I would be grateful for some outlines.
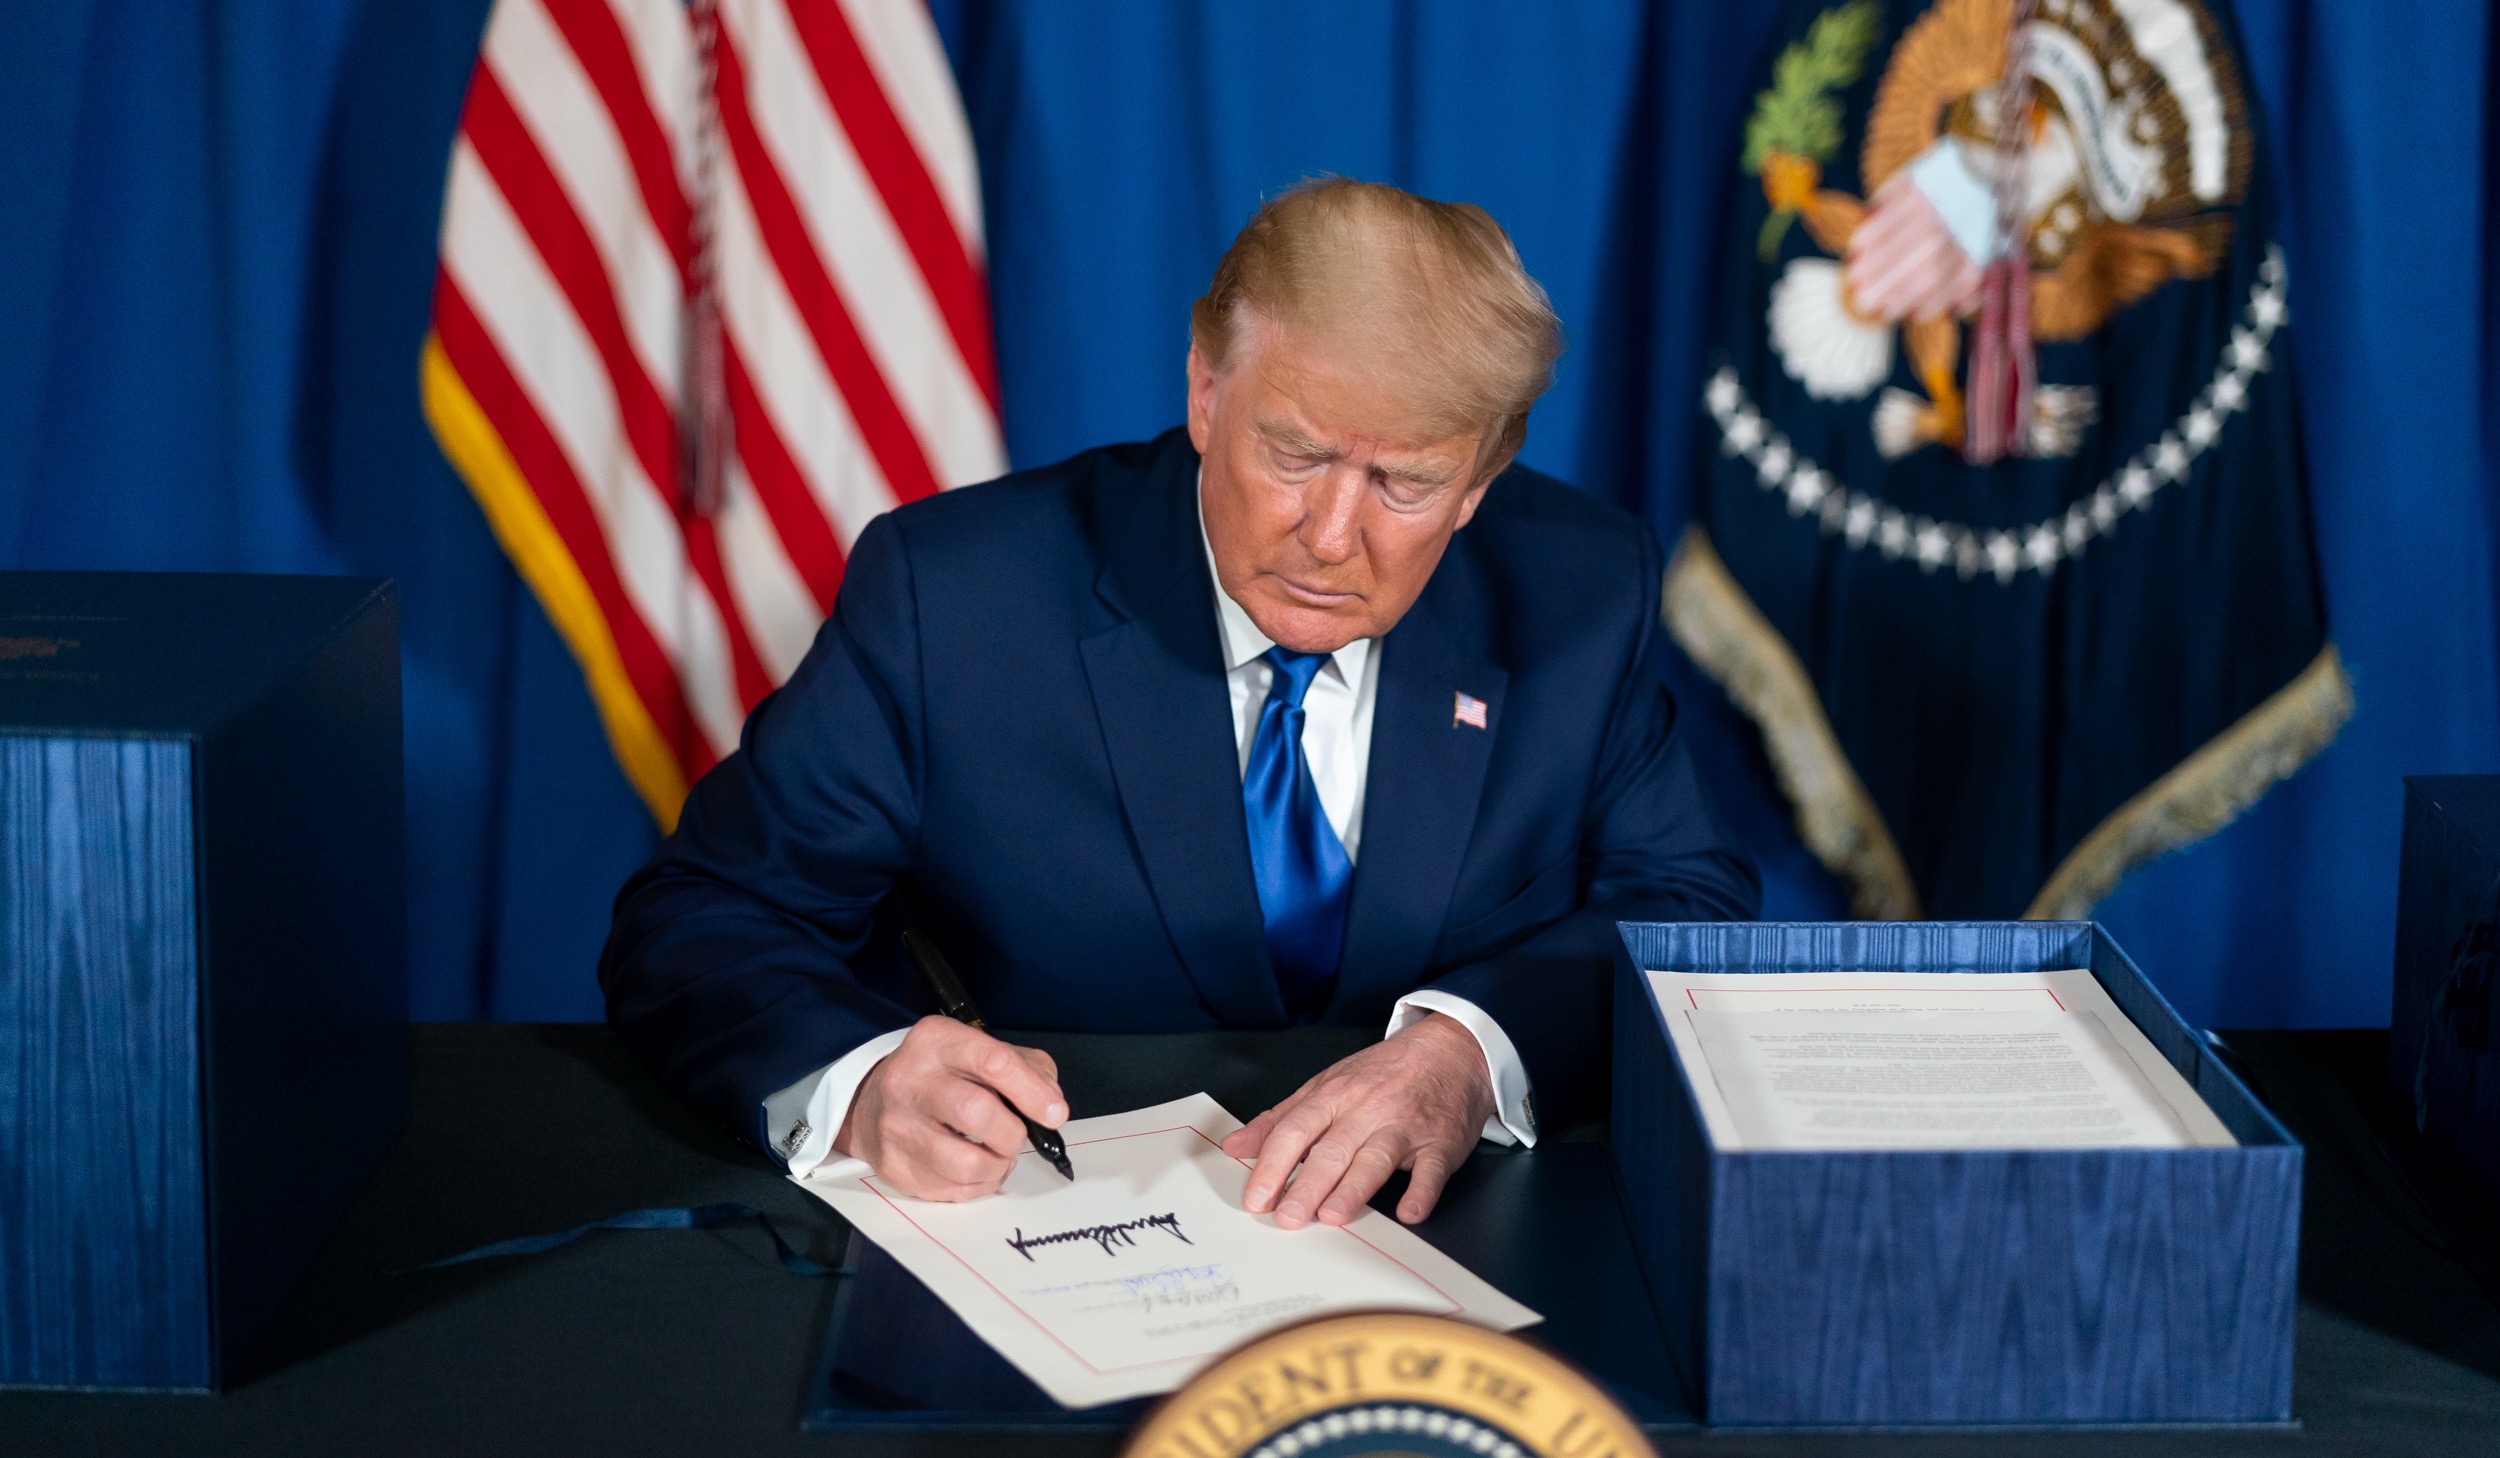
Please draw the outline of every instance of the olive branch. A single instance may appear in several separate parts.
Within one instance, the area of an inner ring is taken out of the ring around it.
[[[1760,176],[1767,166],[1810,164],[1817,170],[1838,151],[1843,140],[1843,116],[1835,93],[1858,80],[1882,22],[1876,0],[1853,0],[1817,16],[1802,39],[1787,46],[1775,61],[1771,86],[1758,93],[1755,108],[1745,127],[1741,166],[1747,174]],[[1758,251],[1765,262],[1771,261],[1796,214],[1794,208],[1774,207],[1762,230]]]

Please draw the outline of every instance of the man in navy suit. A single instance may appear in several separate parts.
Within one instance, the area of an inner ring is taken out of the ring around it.
[[[1333,179],[1273,199],[1242,232],[1193,314],[1187,429],[905,506],[871,523],[856,542],[833,616],[788,684],[750,716],[741,748],[694,787],[676,831],[621,893],[601,973],[613,1025],[671,1088],[804,1171],[838,1153],[863,1158],[906,1193],[960,1200],[996,1190],[1025,1137],[1009,1106],[1049,1126],[1069,1116],[1048,1056],[913,1010],[921,1006],[894,940],[913,923],[940,941],[991,1021],[1006,1027],[1144,1031],[1358,1023],[1387,1031],[1227,1141],[1256,1167],[1245,1203],[1288,1226],[1349,1221],[1398,1168],[1412,1171],[1398,1217],[1419,1221],[1479,1137],[1534,1143],[1538,1119],[1571,1119],[1602,1096],[1613,921],[1748,918],[1758,883],[1709,820],[1658,675],[1660,550],[1645,526],[1512,461],[1560,349],[1559,324],[1500,229],[1480,211]]]

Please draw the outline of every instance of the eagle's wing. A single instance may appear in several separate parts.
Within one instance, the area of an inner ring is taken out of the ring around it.
[[[1801,215],[1809,234],[1818,246],[1834,256],[1843,256],[1865,212],[1865,204],[1850,194],[1832,190],[1820,190]]]
[[[1936,140],[1945,110],[1952,103],[1997,82],[2003,72],[2012,8],[2010,0],[1943,0],[1907,28],[1892,51],[1867,119],[1861,154],[1861,181],[1869,195]]]
[[[2175,277],[2200,277],[2211,270],[2214,259],[2186,232],[2096,221],[2081,230],[2074,249],[2056,270],[2032,277],[2031,326],[2034,337],[2045,342],[2075,341],[2098,331],[2109,315]]]

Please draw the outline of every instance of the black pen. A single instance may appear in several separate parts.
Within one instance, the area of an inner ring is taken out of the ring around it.
[[[902,939],[917,968],[936,995],[942,1014],[978,1030],[988,1031],[968,993],[933,943],[915,930],[905,930]],[[1024,1125],[1034,1151],[1051,1163],[1064,1177],[1074,1180],[1072,1165],[1060,1134],[1015,1111]]]

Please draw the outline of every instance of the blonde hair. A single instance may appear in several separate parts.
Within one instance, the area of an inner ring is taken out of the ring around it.
[[[1372,361],[1377,374],[1394,377],[1433,425],[1454,430],[1484,429],[1493,448],[1488,464],[1505,465],[1525,440],[1527,412],[1549,385],[1563,345],[1561,326],[1543,289],[1526,272],[1510,239],[1488,214],[1473,205],[1436,202],[1387,185],[1326,176],[1305,182],[1265,202],[1236,238],[1192,312],[1192,340],[1209,368],[1221,370],[1239,341],[1245,310],[1299,338],[1341,347],[1348,358]]]

